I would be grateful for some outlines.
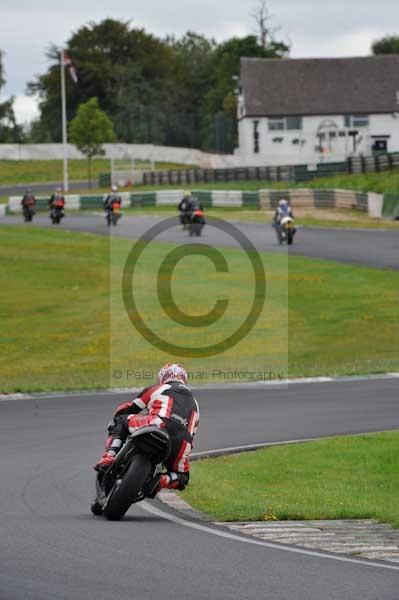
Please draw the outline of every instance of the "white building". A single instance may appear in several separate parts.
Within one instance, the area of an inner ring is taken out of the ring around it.
[[[239,147],[236,151],[236,160],[245,165],[284,165],[342,161],[351,156],[369,156],[376,152],[399,152],[399,55],[381,55],[371,57],[320,59],[242,59],[238,104]]]

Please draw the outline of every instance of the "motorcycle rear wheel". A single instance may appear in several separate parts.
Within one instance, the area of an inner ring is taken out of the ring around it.
[[[148,457],[142,454],[136,454],[132,459],[130,466],[124,475],[120,484],[114,491],[109,499],[107,505],[103,511],[103,514],[108,520],[117,521],[123,517],[142,489],[151,472],[152,464]]]

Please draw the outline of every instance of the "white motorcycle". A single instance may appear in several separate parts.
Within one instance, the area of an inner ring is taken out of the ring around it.
[[[284,216],[278,225],[276,223],[276,231],[279,243],[281,246],[284,242],[288,245],[292,245],[296,229],[295,229],[293,217],[289,216]]]

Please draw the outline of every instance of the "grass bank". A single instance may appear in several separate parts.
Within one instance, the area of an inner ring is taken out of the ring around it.
[[[19,161],[9,160],[0,160],[0,185],[16,185],[34,183],[40,183],[62,181],[63,177],[63,160],[23,160]],[[68,161],[69,178],[71,181],[76,180],[86,180],[88,175],[87,159],[73,159]],[[92,164],[92,180],[95,185],[98,180],[98,176],[102,173],[108,173],[110,170],[110,159],[93,159]],[[165,162],[159,162],[155,163],[155,170],[165,170],[187,168],[194,168],[194,165],[187,165]]]
[[[0,260],[2,265],[0,292],[0,316],[4,325],[0,332],[2,348],[0,390],[6,392],[136,386],[147,384],[160,364],[171,358],[170,354],[155,348],[141,336],[131,324],[124,308],[121,292],[121,276],[132,243],[125,240],[24,226],[16,227],[0,227]],[[399,319],[398,306],[399,273],[296,257],[273,254],[261,254],[267,274],[267,293],[265,306],[255,327],[239,344],[220,355],[201,359],[187,358],[184,354],[174,359],[184,361],[193,376],[193,383],[211,383],[243,378],[237,372],[265,374],[283,372],[285,376],[331,375],[385,372],[399,369]],[[175,246],[166,243],[149,245],[137,269],[135,281],[136,302],[144,320],[159,336],[179,344],[205,346],[225,338],[241,324],[252,303],[253,283],[247,259],[242,252],[234,249],[221,249],[222,254],[229,266],[229,273],[218,273],[207,258],[195,256],[181,260],[175,269],[172,281],[173,294],[178,307],[194,317],[211,311],[218,299],[228,298],[229,302],[225,315],[211,327],[188,328],[170,320],[160,305],[157,294],[158,267]]]
[[[287,446],[278,446],[243,454],[203,460],[193,463],[191,486],[181,495],[193,506],[221,521],[335,519],[360,519],[371,518],[399,527],[399,506],[397,500],[399,492],[399,466],[397,458],[399,451],[399,431],[335,438]]]
[[[263,188],[284,188],[299,187],[352,189],[366,192],[370,191],[399,194],[399,169],[375,173],[366,173],[351,175],[342,174],[330,177],[318,178],[310,182],[295,183],[283,182],[257,181],[201,183],[189,186],[176,184],[161,186],[161,189],[175,189],[179,187],[191,189],[233,189],[251,191]],[[0,185],[5,185],[49,182],[62,180],[63,168],[61,160],[40,160],[24,161],[0,160]],[[71,180],[85,180],[87,176],[87,163],[85,159],[69,160],[69,176]],[[111,162],[107,159],[93,159],[92,164],[93,183],[97,180],[99,174],[109,172]],[[156,162],[155,169],[161,170],[195,168],[195,165],[185,165],[167,162]],[[160,186],[137,186],[138,191],[151,191],[155,189],[160,189]]]

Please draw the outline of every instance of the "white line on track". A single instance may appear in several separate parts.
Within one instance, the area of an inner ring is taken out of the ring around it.
[[[228,383],[197,385],[189,386],[194,390],[205,390],[242,389],[283,388],[289,385],[323,383],[365,382],[369,381],[388,380],[399,379],[399,373],[393,373],[352,376],[330,377],[325,376],[317,377],[284,379],[281,381],[261,381],[237,383]],[[108,395],[110,394],[119,395],[141,391],[141,388],[110,388],[108,389],[58,392],[38,393],[20,393],[0,394],[0,401],[33,399],[37,400],[44,399],[54,399],[68,397],[72,398],[75,397],[79,398],[96,395]]]
[[[305,555],[320,558],[334,560],[340,562],[350,563],[368,567],[374,567],[397,571],[399,571],[399,564],[398,566],[370,561],[367,559],[359,560],[361,559],[350,558],[287,546],[280,544],[253,539],[239,536],[221,529],[216,529],[188,520],[182,518],[154,507],[150,505],[147,501],[143,501],[140,506],[147,512],[165,519],[177,524],[199,531],[227,539],[231,540],[282,551]]]

